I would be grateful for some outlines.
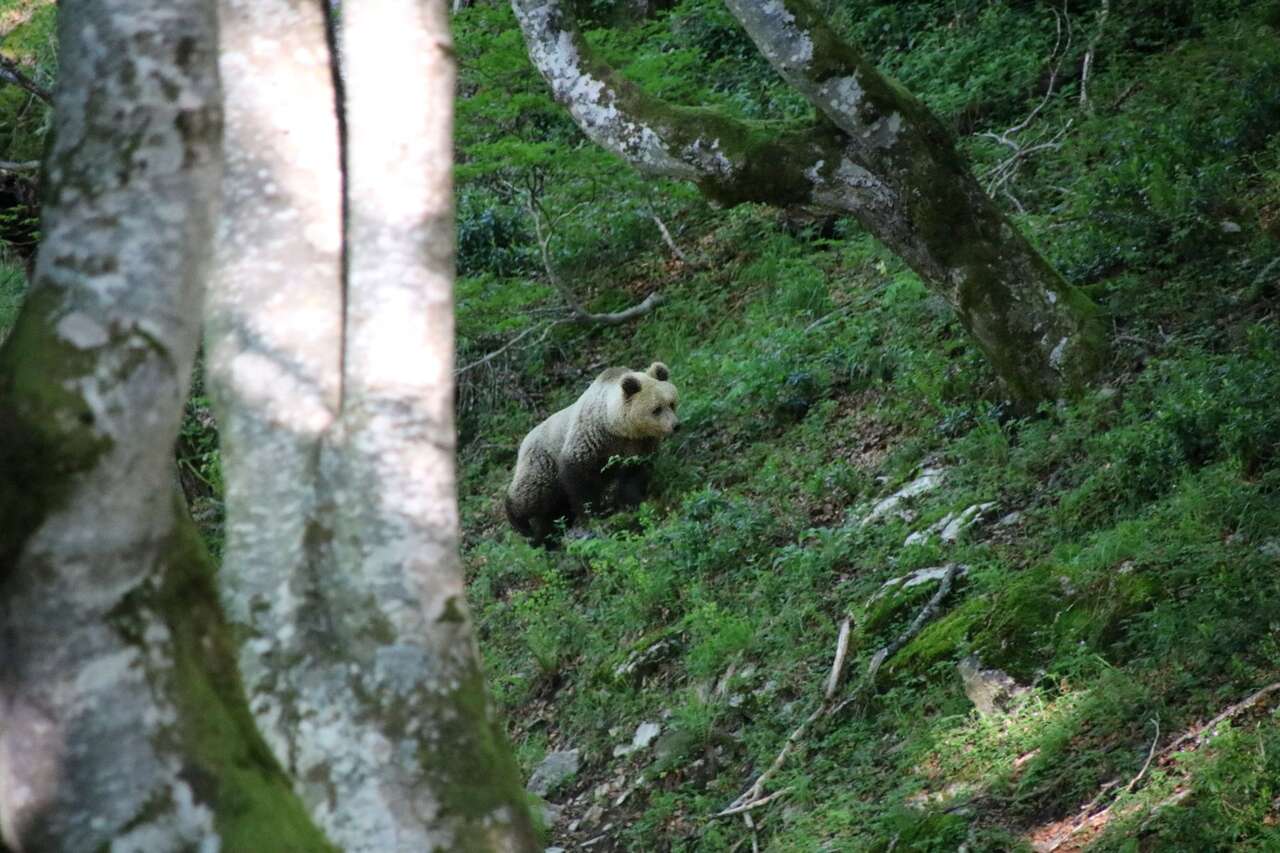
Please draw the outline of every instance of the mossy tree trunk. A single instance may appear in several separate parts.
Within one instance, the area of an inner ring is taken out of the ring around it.
[[[207,0],[63,0],[59,9],[61,73],[55,104],[55,141],[48,157],[42,245],[29,298],[0,355],[0,814],[1,846],[17,851],[232,849],[312,850],[326,847],[252,725],[206,557],[174,493],[172,451],[198,339],[201,291],[211,258],[221,153],[221,126],[214,9]]]
[[[574,26],[563,0],[511,0],[533,62],[588,137],[650,174],[693,181],[710,198],[728,204],[750,201],[779,205],[806,203],[853,215],[951,305],[1015,400],[1028,405],[1082,385],[1100,366],[1106,344],[1096,309],[1080,291],[1070,286],[1030,245],[978,185],[946,130],[918,100],[878,72],[857,50],[837,37],[806,0],[727,0],[727,5],[774,68],[815,106],[820,116],[810,127],[781,133],[761,124],[735,120],[709,109],[672,106],[646,94],[596,58]]]
[[[322,4],[271,0],[221,0],[222,70],[227,106],[225,213],[208,307],[207,365],[220,421],[228,513],[225,558],[220,580],[229,618],[241,636],[241,667],[257,721],[317,822],[344,850],[532,850],[535,846],[518,774],[486,697],[463,591],[453,465],[452,316],[453,253],[451,163],[452,55],[444,0],[388,0],[344,5],[341,30],[342,90],[336,93]]]

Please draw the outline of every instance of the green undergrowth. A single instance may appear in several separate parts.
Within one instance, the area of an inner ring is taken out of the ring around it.
[[[820,702],[843,618],[853,626],[841,697],[869,696],[810,726],[765,790],[789,793],[754,813],[762,848],[782,850],[1023,850],[1066,830],[1087,804],[1104,816],[1071,843],[1097,850],[1273,849],[1280,812],[1273,700],[1233,716],[1217,734],[1167,754],[1158,751],[1280,675],[1280,329],[1280,145],[1278,4],[1225,2],[1065,6],[1073,36],[1047,98],[1056,16],[1048,4],[854,2],[831,13],[833,22],[944,116],[982,176],[1010,153],[991,138],[1038,110],[1019,138],[1047,142],[998,193],[1032,241],[1103,309],[1113,334],[1110,364],[1086,394],[1018,417],[945,305],[849,219],[747,206],[715,211],[683,186],[643,182],[575,137],[512,46],[501,9],[468,10],[457,19],[463,82],[477,98],[460,109],[460,137],[517,145],[485,128],[487,111],[520,135],[520,159],[464,144],[462,231],[486,236],[462,247],[459,362],[466,365],[528,331],[511,349],[464,376],[460,465],[465,562],[490,683],[527,772],[550,750],[580,748],[584,768],[550,798],[571,808],[550,838],[566,847],[605,833],[626,850],[729,850],[753,843],[742,822],[711,817],[746,788]],[[528,546],[506,527],[500,503],[520,439],[541,418],[572,401],[603,366],[665,360],[680,391],[683,428],[657,455],[654,493],[638,510],[592,521],[590,535],[548,552]],[[634,81],[677,103],[709,104],[745,118],[794,121],[806,111],[759,63],[744,35],[713,4],[686,0],[641,21],[589,36]],[[559,304],[542,273],[530,225],[502,181],[535,180],[546,208],[564,216],[551,241],[557,268],[589,308],[614,311],[660,289],[668,304],[643,320],[611,330],[536,326]],[[871,656],[904,633],[937,588],[882,589],[888,581],[956,561],[968,567],[933,619],[864,684]],[[1004,713],[982,718],[964,692],[956,663],[972,653],[1025,687]],[[928,468],[944,468],[944,483],[870,525],[860,523],[875,504]],[[953,543],[905,540],[967,506],[994,505]],[[497,75],[544,121],[540,132],[482,99]],[[614,758],[641,721],[660,721],[663,731],[653,749]],[[690,262],[673,260],[649,214],[657,212]],[[580,8],[589,24],[617,21],[599,4]],[[1082,106],[1080,64],[1089,49],[1094,62]],[[500,73],[482,48],[510,52]],[[593,802],[605,811],[595,824],[582,815]],[[624,788],[592,793],[621,776]]]

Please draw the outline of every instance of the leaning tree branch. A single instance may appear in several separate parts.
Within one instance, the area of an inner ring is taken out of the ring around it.
[[[38,170],[40,166],[40,161],[36,160],[26,161],[14,161],[0,160],[0,171],[15,173],[25,172]]]
[[[21,71],[17,63],[10,59],[0,56],[0,81],[18,86],[46,103],[52,106],[52,95],[48,90],[41,86]]]
[[[533,63],[588,137],[647,174],[693,181],[710,200],[727,205],[751,201],[785,207],[804,203],[851,215],[909,265],[948,304],[988,356],[1012,398],[1023,405],[1052,397],[1086,382],[1102,362],[1105,345],[1097,310],[1040,257],[983,191],[959,153],[949,132],[920,102],[887,79],[852,46],[844,43],[806,0],[727,0],[731,10],[778,72],[819,109],[819,119],[800,129],[733,119],[716,110],[672,105],[650,96],[595,56],[573,23],[566,0],[510,0]]]

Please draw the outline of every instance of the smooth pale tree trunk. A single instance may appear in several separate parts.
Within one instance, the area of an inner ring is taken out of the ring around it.
[[[948,133],[918,100],[879,73],[857,50],[839,39],[805,0],[727,0],[730,9],[774,68],[812,103],[822,117],[810,127],[783,133],[761,124],[735,120],[713,110],[672,106],[646,94],[596,58],[574,26],[564,0],[511,0],[534,64],[589,138],[650,174],[692,181],[711,199],[727,204],[753,201],[783,206],[804,203],[850,214],[901,258],[953,308],[1015,400],[1028,405],[1078,388],[1099,368],[1106,348],[1097,309],[1045,262],[977,184]]]
[[[59,7],[60,77],[55,103],[55,141],[48,157],[42,243],[33,286],[18,322],[0,355],[0,825],[4,846],[16,851],[325,849],[285,779],[254,730],[234,667],[234,654],[214,591],[210,564],[175,493],[172,452],[199,334],[201,288],[209,267],[219,185],[221,125],[213,6],[203,0],[63,0]]]
[[[343,8],[343,92],[336,94],[321,5],[274,0],[222,0],[222,68],[227,107],[225,211],[208,311],[207,365],[218,408],[228,506],[226,551],[220,580],[230,619],[242,640],[240,660],[254,715],[313,817],[335,843],[349,851],[532,850],[534,842],[515,767],[485,696],[471,624],[463,599],[453,467],[451,118],[452,58],[444,0],[366,0]],[[343,136],[349,217],[344,223]]]

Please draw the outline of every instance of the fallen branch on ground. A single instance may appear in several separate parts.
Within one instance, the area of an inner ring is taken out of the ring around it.
[[[641,303],[619,312],[597,314],[587,311],[578,301],[572,292],[556,272],[551,259],[550,244],[556,222],[573,213],[583,205],[578,205],[553,219],[546,215],[532,188],[524,192],[525,206],[533,221],[541,259],[548,280],[565,302],[570,315],[567,321],[582,325],[601,325],[610,326],[625,323],[647,314],[664,303],[665,299],[660,293],[652,293]]]
[[[19,172],[34,171],[40,168],[40,161],[36,160],[26,161],[12,161],[0,160],[0,171],[11,172]]]
[[[1224,722],[1235,717],[1254,706],[1264,698],[1274,692],[1280,690],[1280,682],[1276,682],[1259,690],[1237,703],[1231,706],[1202,726],[1181,736],[1160,751],[1159,758],[1162,762],[1181,748],[1185,744],[1192,741],[1197,748],[1209,732]]]
[[[789,790],[785,788],[766,797],[762,797],[763,788],[768,779],[780,769],[789,753],[811,724],[829,711],[838,688],[848,649],[852,621],[846,617],[840,627],[832,667],[826,682],[823,701],[814,711],[785,741],[781,750],[770,765],[742,794],[714,817],[723,817],[747,812],[783,795]]]

